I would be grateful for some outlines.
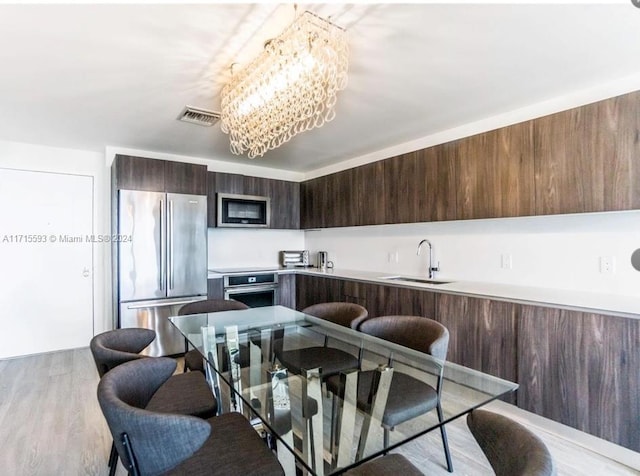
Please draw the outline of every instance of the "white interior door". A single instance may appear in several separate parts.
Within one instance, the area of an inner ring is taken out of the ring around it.
[[[93,232],[93,177],[17,170],[0,169],[0,358],[10,357],[87,346],[93,334],[93,265],[91,236]]]

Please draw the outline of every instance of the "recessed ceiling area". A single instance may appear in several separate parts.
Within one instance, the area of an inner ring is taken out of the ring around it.
[[[229,76],[231,63],[247,64],[269,38],[274,36],[295,18],[293,5],[257,4],[143,5],[0,5],[0,140],[13,141],[102,152],[109,146],[235,162],[301,172],[307,172],[376,151],[611,81],[640,73],[640,9],[627,2],[606,5],[446,4],[301,4],[347,29],[350,47],[349,84],[338,96],[335,119],[321,128],[302,133],[283,146],[253,160],[229,153],[229,141],[218,125],[201,127],[176,120],[185,105],[219,111],[221,89]]]

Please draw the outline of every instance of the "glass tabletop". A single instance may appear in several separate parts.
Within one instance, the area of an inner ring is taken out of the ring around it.
[[[270,440],[287,474],[295,474],[295,466],[315,475],[340,474],[348,469],[435,429],[517,388],[516,384],[347,328],[280,306],[171,317],[170,321],[205,358],[207,377],[224,411],[238,411],[245,414]],[[392,400],[390,389],[392,381],[396,384],[402,381],[428,390],[424,401],[406,410],[410,418],[390,421],[389,413]],[[356,362],[329,379],[322,368],[292,368],[296,357],[313,355],[313,361],[338,353]],[[442,414],[426,402],[430,398],[438,401]]]

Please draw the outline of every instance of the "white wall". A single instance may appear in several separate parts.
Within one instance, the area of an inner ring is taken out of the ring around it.
[[[86,175],[94,178],[93,214],[94,218],[94,234],[109,234],[110,186],[110,170],[105,166],[104,154],[87,151],[49,147],[29,144],[5,141],[0,141],[0,167],[12,169]],[[110,290],[110,252],[109,245],[95,243],[94,248],[94,311],[93,315],[94,323],[94,334],[112,328]],[[69,296],[73,296],[73,289],[69,289]],[[11,204],[0,204],[0,206],[11,206]],[[34,296],[37,296],[37,290],[34,290]],[[3,263],[4,267],[12,264]]]
[[[376,271],[382,275],[399,273],[421,276],[426,275],[428,253],[426,247],[420,257],[415,254],[420,239],[428,238],[434,246],[434,260],[440,262],[440,272],[435,276],[444,279],[501,283],[628,295],[632,296],[640,293],[640,273],[632,268],[630,261],[631,252],[640,247],[640,211],[620,212],[430,223],[339,228],[305,232],[305,246],[312,252],[326,250],[337,268]],[[611,274],[600,273],[600,256],[612,256],[615,261],[615,272]],[[502,256],[505,252],[512,257],[512,269],[502,269]],[[398,255],[398,262],[393,262],[396,251]]]
[[[305,249],[304,232],[299,230],[277,230],[208,228],[208,269],[247,267],[267,267],[280,265],[278,251],[283,250],[300,250]]]

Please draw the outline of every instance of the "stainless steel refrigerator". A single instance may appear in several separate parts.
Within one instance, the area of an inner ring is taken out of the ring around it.
[[[170,355],[184,352],[184,339],[166,318],[176,314],[183,304],[207,298],[207,196],[154,192],[120,190],[118,200],[118,312],[118,328],[141,327],[153,329],[157,334],[156,340],[142,353],[154,356]]]

